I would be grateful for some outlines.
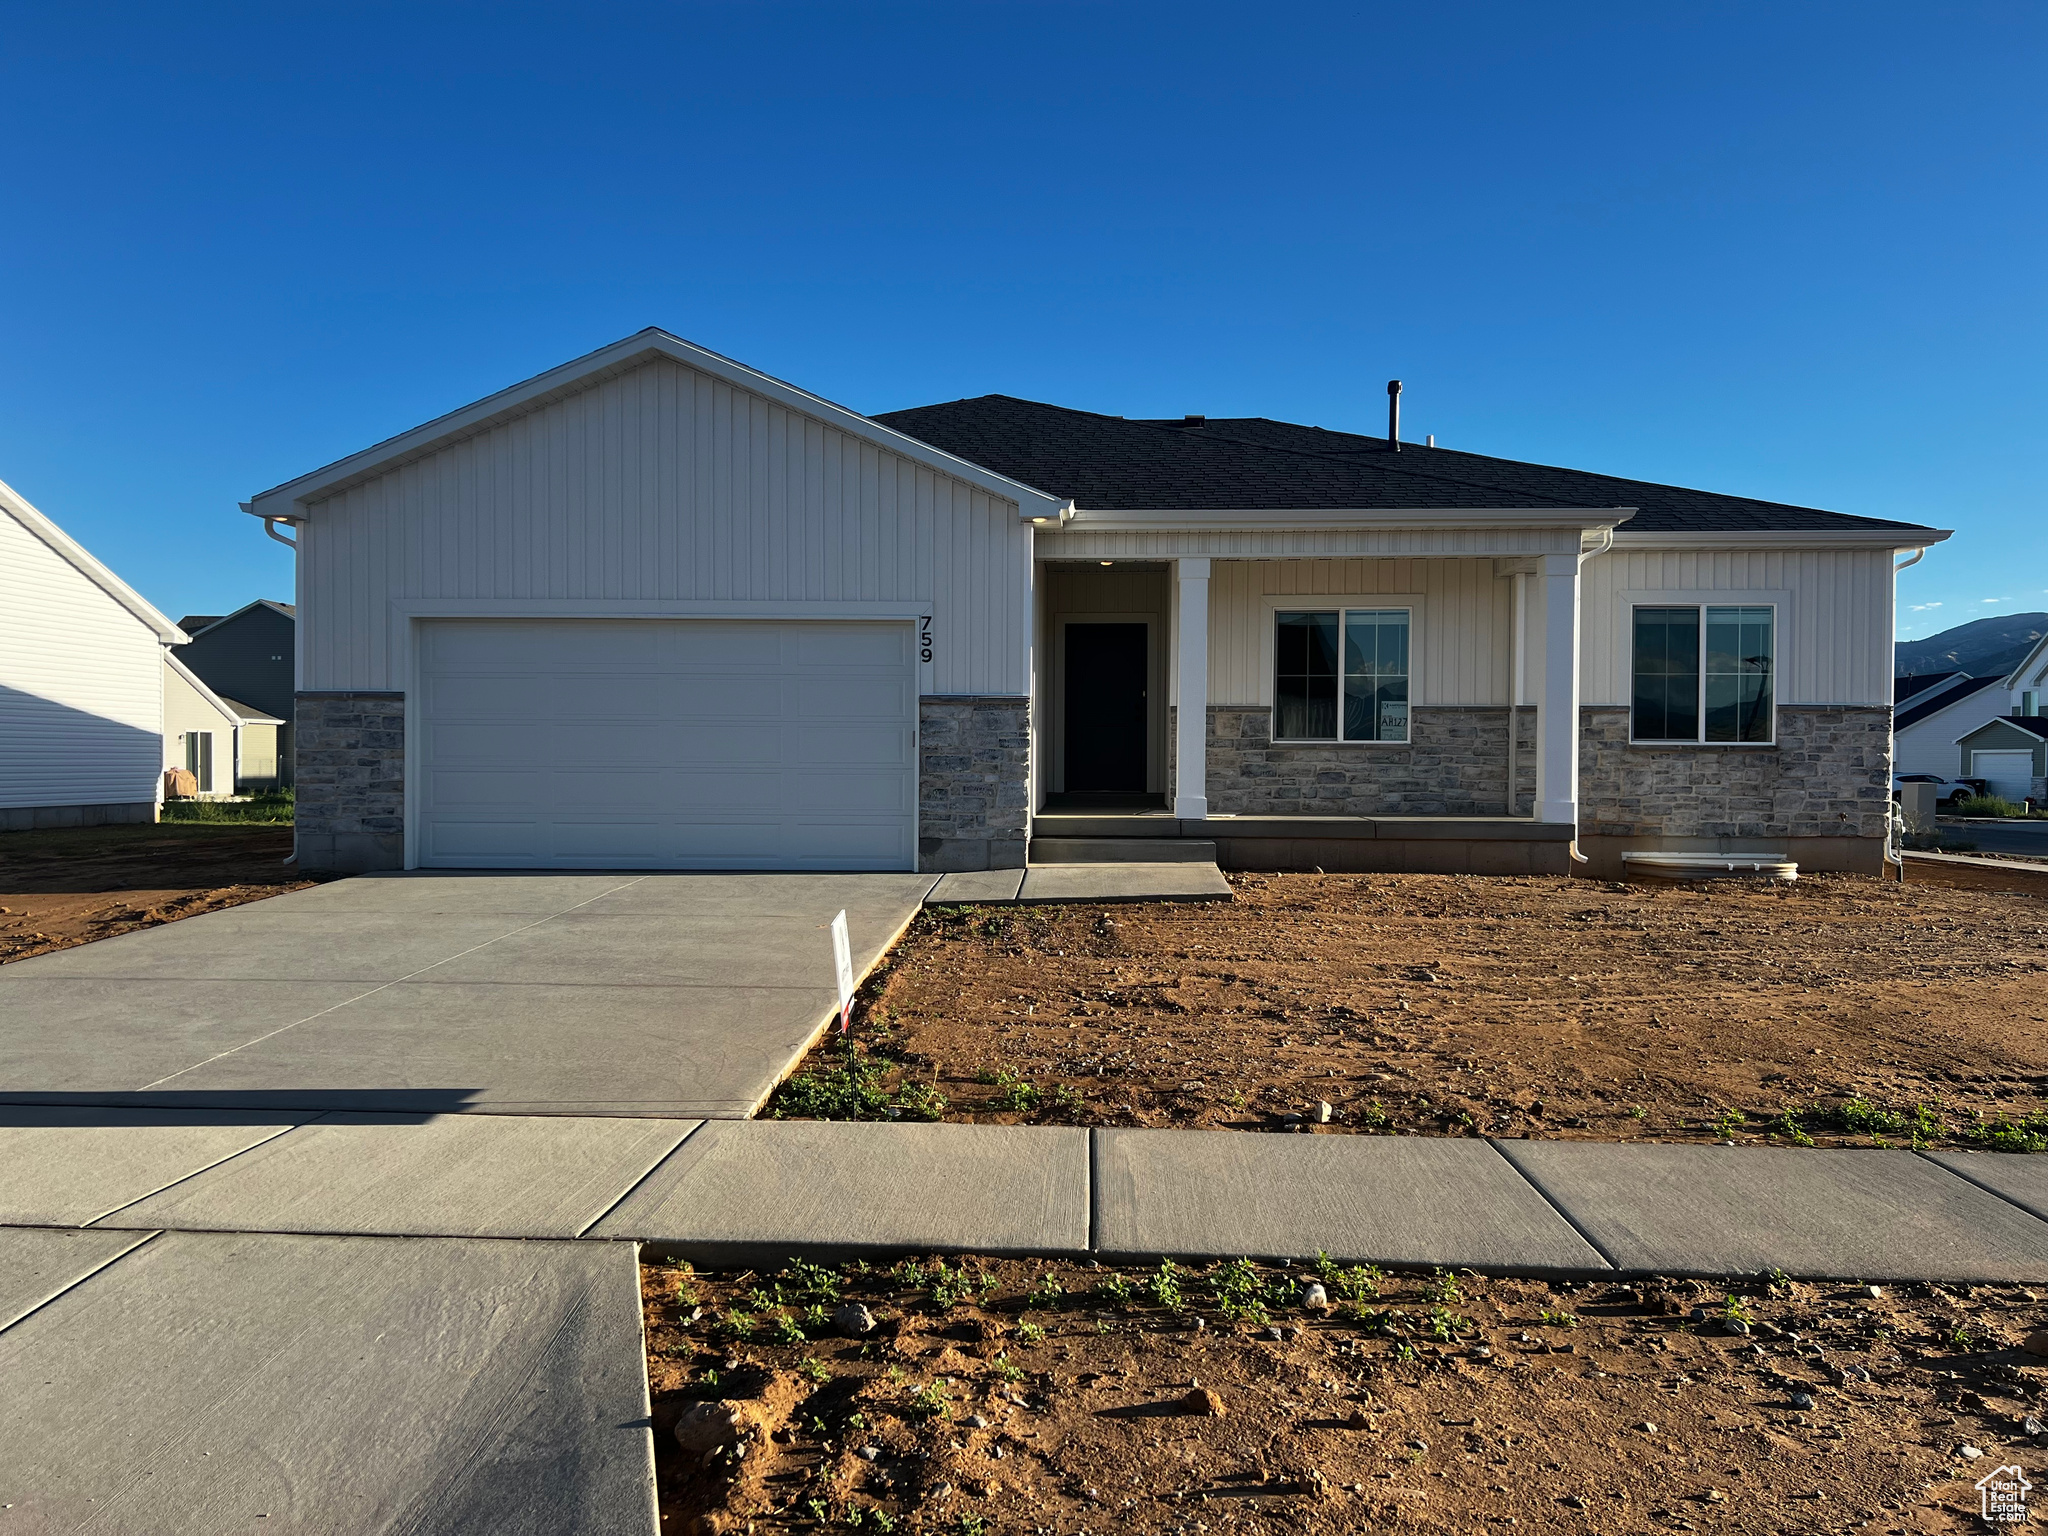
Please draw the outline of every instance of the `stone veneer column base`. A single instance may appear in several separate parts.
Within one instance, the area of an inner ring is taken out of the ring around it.
[[[393,692],[299,692],[297,698],[295,732],[296,821],[298,860],[301,870],[353,873],[404,868],[404,694]]]
[[[1030,817],[1030,700],[1019,696],[934,696],[920,698],[919,771],[919,870],[933,873],[1025,867]]]

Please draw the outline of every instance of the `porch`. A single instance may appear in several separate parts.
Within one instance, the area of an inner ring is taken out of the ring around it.
[[[1031,863],[1214,860],[1224,868],[1496,874],[1566,874],[1577,826],[1579,527],[1527,536],[1467,535],[1466,545],[1563,546],[1532,554],[1130,559],[1098,534],[1084,546],[1094,559],[1043,559],[1045,547],[1079,542],[1076,532],[1041,539]],[[1282,655],[1291,644],[1315,655],[1304,664]]]

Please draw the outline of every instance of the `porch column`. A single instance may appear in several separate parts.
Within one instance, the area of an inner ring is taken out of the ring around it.
[[[1577,823],[1579,720],[1579,557],[1551,554],[1540,559],[1545,602],[1543,664],[1538,724],[1538,775],[1536,820],[1550,823]]]
[[[1208,591],[1212,560],[1204,557],[1176,560],[1177,602],[1176,665],[1177,670],[1174,816],[1184,819],[1202,819],[1208,815],[1206,792],[1206,718],[1208,687]]]

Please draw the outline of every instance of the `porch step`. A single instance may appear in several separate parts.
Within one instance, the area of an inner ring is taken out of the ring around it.
[[[1190,863],[1216,863],[1217,847],[1213,841],[1183,838],[1098,837],[1036,837],[1029,843],[1028,862],[1032,865],[1065,864]]]

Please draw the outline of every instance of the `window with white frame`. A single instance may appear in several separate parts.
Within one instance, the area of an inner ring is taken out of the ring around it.
[[[1287,741],[1405,742],[1409,740],[1410,609],[1306,609],[1276,611],[1274,740]]]
[[[1633,671],[1631,738],[1647,743],[1768,744],[1774,742],[1775,610],[1771,606],[1639,605],[1633,609]]]

